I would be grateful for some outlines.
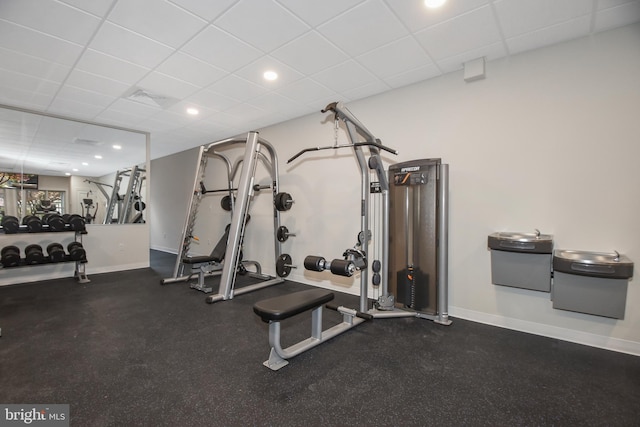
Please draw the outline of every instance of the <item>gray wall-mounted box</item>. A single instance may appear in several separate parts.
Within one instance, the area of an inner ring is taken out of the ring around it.
[[[488,240],[488,246],[491,251],[491,261],[492,283],[498,285],[514,287],[545,292],[550,292],[551,284],[552,236],[548,235],[501,232],[490,234]]]
[[[625,314],[628,280],[633,274],[633,264],[625,255],[591,252],[564,250],[556,250],[553,259],[554,277],[552,294],[553,308],[619,319],[623,319]]]

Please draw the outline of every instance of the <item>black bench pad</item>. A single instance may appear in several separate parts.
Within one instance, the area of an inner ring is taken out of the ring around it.
[[[302,291],[268,299],[257,302],[253,308],[254,312],[258,315],[266,322],[283,320],[303,312],[317,307],[334,299],[333,292],[323,289],[313,289]]]
[[[194,257],[186,257],[182,259],[182,263],[185,264],[198,264],[203,263],[218,262],[222,261],[218,258],[213,256],[196,256]]]

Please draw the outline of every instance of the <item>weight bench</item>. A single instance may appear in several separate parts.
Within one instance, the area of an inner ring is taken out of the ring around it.
[[[343,307],[338,307],[337,310],[343,314],[343,322],[325,331],[322,330],[322,306],[334,299],[334,292],[319,288],[294,293],[259,301],[254,305],[253,310],[265,322],[269,323],[269,343],[271,347],[269,359],[262,364],[273,370],[278,370],[290,363],[286,359],[291,358],[305,351],[310,349],[358,324],[365,319],[356,317],[362,313]],[[304,340],[285,349],[281,345],[281,333],[280,322],[308,310],[312,310],[311,336]]]
[[[204,281],[206,273],[209,273],[223,269],[221,264],[224,259],[230,226],[227,226],[223,235],[218,242],[209,256],[202,256],[184,257],[181,261],[183,264],[191,266],[192,274],[198,273],[198,282],[190,285],[191,288],[207,293],[211,293],[213,288],[205,286]]]

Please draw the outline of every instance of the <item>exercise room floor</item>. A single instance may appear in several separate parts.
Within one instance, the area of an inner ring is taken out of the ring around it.
[[[290,364],[276,373],[261,365],[269,353],[267,326],[252,311],[253,304],[260,299],[309,288],[291,281],[209,306],[204,294],[190,289],[186,283],[160,286],[160,278],[170,276],[175,256],[152,251],[152,268],[90,276],[91,283],[82,285],[69,278],[0,288],[0,403],[50,403],[71,404],[71,426],[427,426],[431,425],[504,426],[640,426],[640,357],[602,350],[457,319],[448,328],[418,318],[369,321],[291,360]],[[284,323],[282,331],[286,346],[308,336],[310,317],[306,313]],[[338,314],[325,309],[325,323],[339,322]],[[339,301],[354,302],[353,296],[338,295]]]

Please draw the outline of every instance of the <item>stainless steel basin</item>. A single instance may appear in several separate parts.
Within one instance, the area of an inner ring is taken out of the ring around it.
[[[488,246],[490,249],[516,252],[543,253],[551,254],[553,246],[553,236],[546,234],[540,234],[537,229],[535,233],[511,232],[496,232],[488,236]]]
[[[553,264],[554,270],[567,273],[587,276],[617,278],[623,279],[632,277],[634,264],[629,258],[614,251],[610,253],[582,251],[578,250],[555,250],[553,258]]]

